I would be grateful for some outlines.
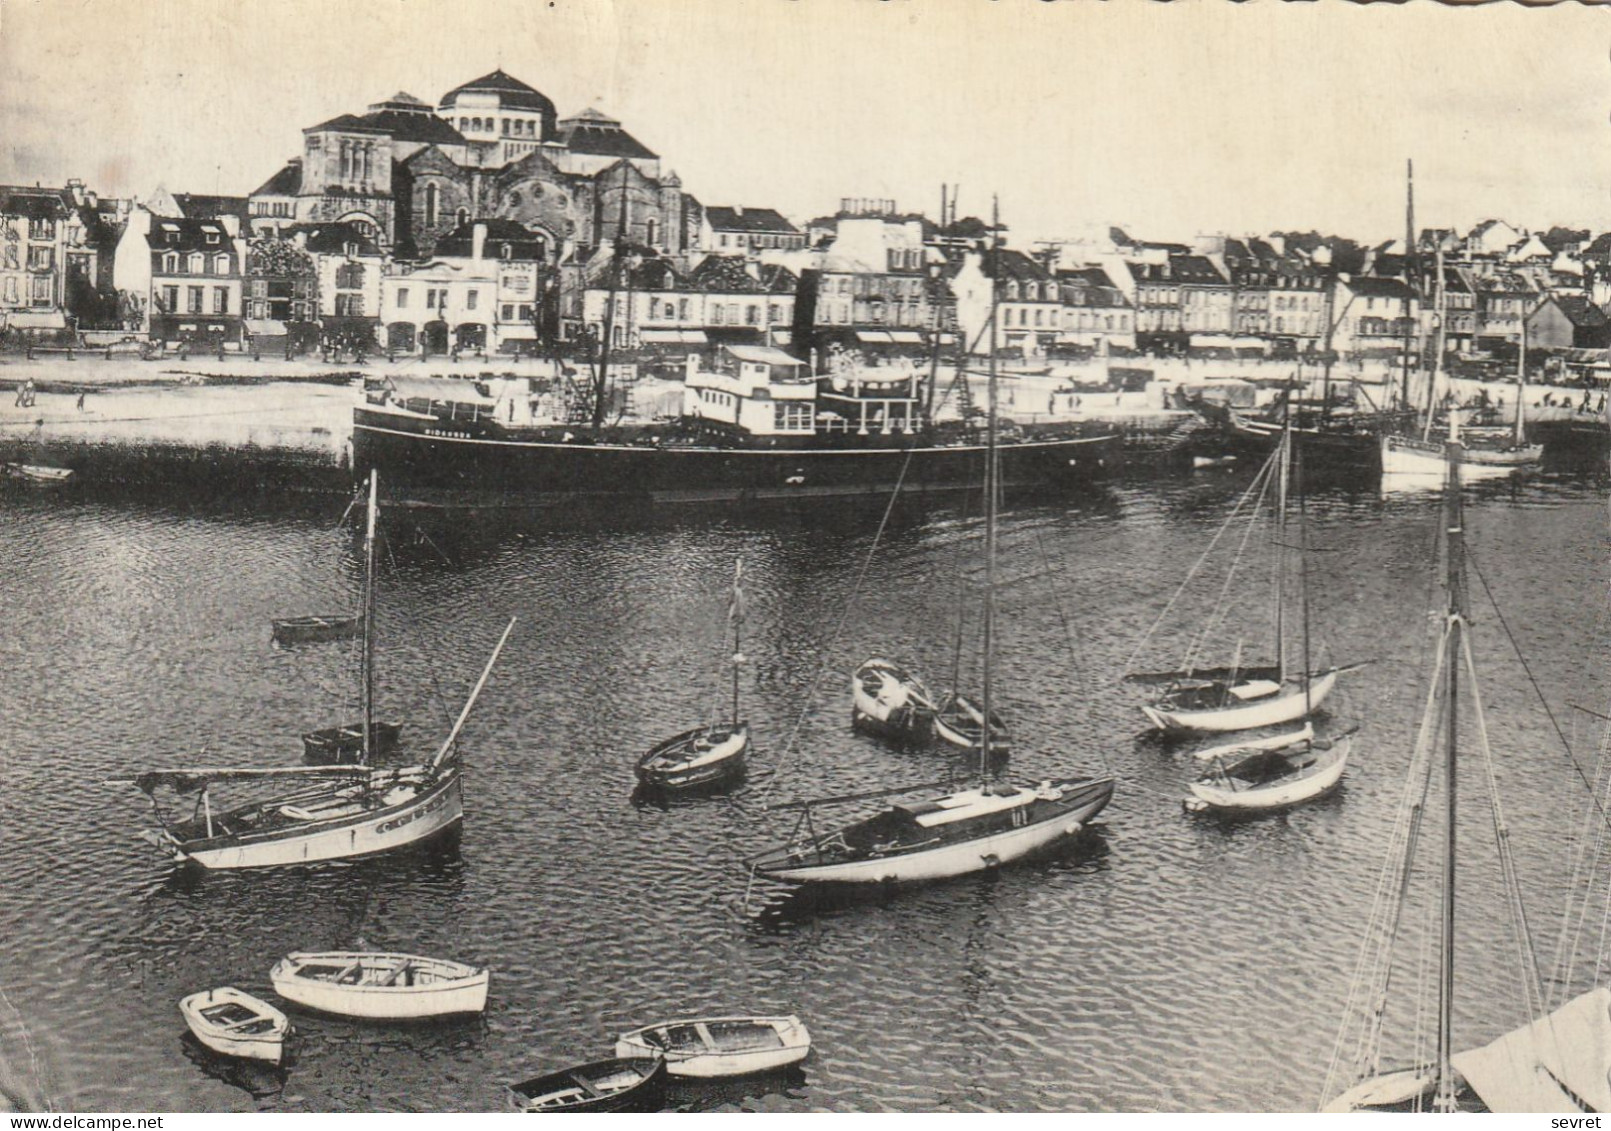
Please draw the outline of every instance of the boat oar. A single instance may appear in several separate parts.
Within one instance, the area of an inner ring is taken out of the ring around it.
[[[438,769],[447,756],[486,682],[518,618],[511,617],[476,685],[442,746],[430,763],[430,767],[433,771]]]
[[[1331,750],[1336,742],[1357,732],[1361,728],[1356,725],[1333,736],[1326,738],[1318,738],[1311,740],[1311,746],[1323,750]]]

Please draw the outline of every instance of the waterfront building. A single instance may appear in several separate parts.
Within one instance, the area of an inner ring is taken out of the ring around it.
[[[1186,333],[1224,334],[1232,331],[1234,303],[1231,283],[1211,258],[1205,255],[1184,255],[1170,257],[1171,274],[1179,285],[1180,329]]]
[[[13,331],[60,330],[67,326],[65,310],[67,263],[71,248],[73,255],[93,254],[85,250],[85,231],[77,211],[70,206],[71,194],[61,189],[0,185],[0,327]],[[81,263],[77,269],[94,271]]]
[[[1483,258],[1495,260],[1503,258],[1508,252],[1524,239],[1526,233],[1502,220],[1488,219],[1477,224],[1465,237],[1464,250],[1467,257],[1473,259]]]
[[[383,251],[372,235],[353,223],[292,225],[285,233],[313,259],[317,279],[314,314],[326,332],[368,329],[371,336],[378,323],[381,300],[381,281],[386,271],[387,261]]]
[[[1474,276],[1476,327],[1476,345],[1480,348],[1489,348],[1500,342],[1520,342],[1524,320],[1539,298],[1535,287],[1520,273],[1513,271],[1497,271],[1490,274]]]
[[[835,235],[822,249],[791,258],[801,266],[790,337],[796,354],[813,362],[813,373],[826,371],[835,356],[839,364],[926,356],[934,320],[935,280],[943,266],[936,254],[932,265],[925,238],[929,231],[920,217],[895,215],[892,201],[871,202],[847,200],[835,222]]]
[[[247,246],[239,236],[239,218],[231,213],[209,220],[155,214],[143,206],[132,211],[117,244],[114,280],[126,317],[125,328],[149,334],[153,340],[166,343],[185,343],[204,348],[239,347],[243,328],[243,284]]]
[[[1552,294],[1546,296],[1525,316],[1526,340],[1528,350],[1603,349],[1611,346],[1611,320],[1603,309],[1591,302],[1587,296],[1580,294]]]
[[[317,306],[317,271],[314,259],[305,249],[302,242],[271,235],[246,240],[244,329],[250,337],[252,349],[261,352],[286,349],[288,344],[297,350],[310,348],[318,342],[319,331],[315,321]]]
[[[759,252],[765,249],[798,250],[806,247],[806,235],[774,209],[737,206],[722,206],[711,205],[703,208],[699,247],[724,255],[736,253]]]
[[[798,277],[781,265],[761,263],[742,255],[708,255],[690,271],[682,272],[666,258],[647,258],[640,252],[631,255],[622,269],[620,285],[612,286],[609,269],[601,271],[585,291],[583,318],[593,340],[601,340],[608,322],[613,349],[645,349],[662,359],[675,360],[714,344],[758,345],[787,344],[793,321]]]
[[[1171,335],[1178,337],[1182,331],[1181,290],[1179,282],[1173,275],[1170,260],[1165,258],[1160,262],[1127,259],[1126,264],[1131,276],[1135,293],[1136,331],[1139,341],[1145,336]]]
[[[1060,300],[1062,319],[1057,341],[1063,344],[1135,348],[1134,310],[1131,304],[1101,266],[1056,270],[1055,275]]]
[[[1274,263],[1269,272],[1269,333],[1279,344],[1286,338],[1300,351],[1323,346],[1329,324],[1335,317],[1329,304],[1329,286],[1325,273],[1297,257],[1284,257]]]
[[[552,274],[546,237],[508,220],[485,219],[466,223],[437,241],[438,256],[415,264],[399,264],[381,282],[380,319],[385,328],[385,344],[389,352],[420,352],[430,356],[453,352],[535,352],[538,347],[538,326],[544,316],[543,295]]]
[[[1334,328],[1331,338],[1333,350],[1345,356],[1362,357],[1397,356],[1408,337],[1413,350],[1419,315],[1419,301],[1413,289],[1400,279],[1369,275],[1353,276],[1344,273],[1338,275],[1332,285],[1331,306]]]

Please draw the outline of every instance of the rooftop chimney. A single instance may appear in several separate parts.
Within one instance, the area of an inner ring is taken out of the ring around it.
[[[487,236],[487,224],[478,221],[473,227],[472,248],[472,259],[479,261],[483,258],[484,249]]]

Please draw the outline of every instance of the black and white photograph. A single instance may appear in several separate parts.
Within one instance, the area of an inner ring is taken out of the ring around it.
[[[0,1111],[11,1129],[181,1130],[240,1113],[1150,1113],[1545,1112],[1592,1128],[1611,1104],[1611,26],[1595,4],[1083,0],[0,0]]]

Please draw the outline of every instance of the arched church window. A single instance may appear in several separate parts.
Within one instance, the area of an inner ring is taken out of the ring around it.
[[[520,208],[523,202],[522,194],[518,191],[513,191],[508,198],[508,206],[512,211]]]
[[[468,214],[467,210],[463,208],[459,208],[456,212],[456,219],[457,225],[461,227],[468,222]]]
[[[427,227],[432,227],[437,224],[439,217],[439,190],[436,184],[428,184],[425,189],[424,200],[424,222]]]
[[[651,246],[656,246],[658,242],[659,227],[657,219],[651,217],[646,220],[645,231],[645,242]]]

